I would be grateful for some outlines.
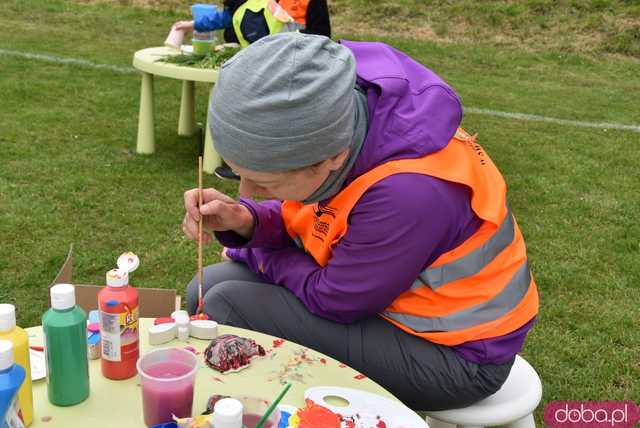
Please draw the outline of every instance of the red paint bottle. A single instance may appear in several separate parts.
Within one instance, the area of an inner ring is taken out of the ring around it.
[[[129,285],[128,272],[122,268],[109,271],[106,276],[107,286],[98,293],[98,302],[100,313],[100,329],[102,348],[101,366],[103,375],[107,378],[117,380],[131,378],[137,374],[136,363],[139,356],[139,324],[138,293],[136,289]]]

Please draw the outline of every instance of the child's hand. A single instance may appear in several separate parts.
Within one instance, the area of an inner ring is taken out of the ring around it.
[[[186,32],[190,32],[194,30],[194,21],[177,21],[172,27],[173,29],[182,31]]]

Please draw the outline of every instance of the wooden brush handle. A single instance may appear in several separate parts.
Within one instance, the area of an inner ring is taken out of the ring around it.
[[[203,293],[203,220],[202,215],[200,215],[198,225],[198,309],[197,313],[201,313],[202,309]],[[202,156],[199,156],[198,161],[198,209],[203,205],[203,193],[202,186],[203,188]]]

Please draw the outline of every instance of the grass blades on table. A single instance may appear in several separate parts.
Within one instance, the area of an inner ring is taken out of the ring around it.
[[[217,51],[211,52],[204,55],[189,54],[191,53],[172,55],[168,55],[158,60],[159,61],[165,62],[181,66],[186,66],[205,69],[210,69],[217,68],[223,64],[226,61],[235,55],[241,48],[233,48],[227,47]]]

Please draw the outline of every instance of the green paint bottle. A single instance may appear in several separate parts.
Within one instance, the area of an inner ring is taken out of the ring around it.
[[[70,406],[84,401],[89,395],[89,374],[87,353],[86,312],[75,304],[75,288],[69,284],[58,284],[50,288],[51,298],[51,307],[42,317],[43,332],[45,337],[45,352],[47,363],[47,387],[49,400],[52,404],[60,406]]]

